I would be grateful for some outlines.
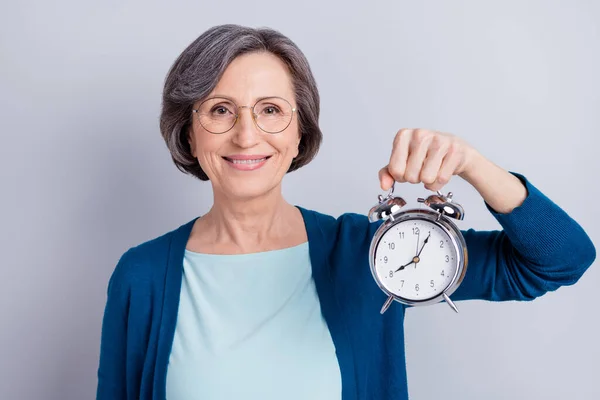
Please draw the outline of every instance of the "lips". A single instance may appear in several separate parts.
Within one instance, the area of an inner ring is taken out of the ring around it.
[[[235,169],[245,171],[249,171],[258,169],[262,167],[271,156],[269,155],[233,155],[229,156],[223,156],[223,159],[228,162],[226,163]]]
[[[253,164],[263,162],[267,160],[270,156],[261,156],[263,157],[242,158],[226,157],[222,157],[226,160],[232,163],[237,164]]]

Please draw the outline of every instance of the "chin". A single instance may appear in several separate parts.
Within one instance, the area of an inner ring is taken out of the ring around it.
[[[261,178],[263,179],[231,179],[223,189],[227,195],[227,197],[233,198],[250,200],[252,199],[261,197],[266,195],[277,187],[279,183],[273,183],[273,180]]]

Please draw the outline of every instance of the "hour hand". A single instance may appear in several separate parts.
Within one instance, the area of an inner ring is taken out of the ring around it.
[[[399,267],[395,272],[401,271],[402,270],[408,266],[409,265],[413,263],[414,263],[414,259],[413,259],[408,263]]]

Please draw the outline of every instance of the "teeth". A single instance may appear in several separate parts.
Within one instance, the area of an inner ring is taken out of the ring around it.
[[[252,164],[261,162],[266,160],[266,158],[260,158],[262,159],[246,160],[230,160],[235,164]]]

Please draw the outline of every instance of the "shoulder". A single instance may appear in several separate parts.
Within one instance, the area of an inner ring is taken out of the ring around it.
[[[182,255],[195,219],[194,219],[158,236],[154,237],[127,249],[120,257],[110,277],[109,286],[128,287],[139,285],[145,282],[147,283],[154,280],[163,278],[165,274],[169,260],[170,255],[179,247]]]

